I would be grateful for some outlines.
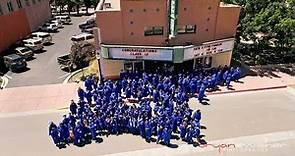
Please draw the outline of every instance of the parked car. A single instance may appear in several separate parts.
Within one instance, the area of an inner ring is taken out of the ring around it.
[[[86,43],[84,42],[89,43],[94,43],[94,35],[89,33],[79,33],[81,34],[74,35],[71,37],[71,41],[73,42],[73,44],[79,43],[77,44]]]
[[[11,71],[13,72],[16,71],[26,68],[27,64],[25,60],[25,59],[20,56],[16,54],[11,54],[3,57],[4,59],[5,66]]]
[[[95,27],[91,28],[85,29],[81,29],[81,32],[93,34],[94,29]]]
[[[80,24],[79,23],[79,28],[83,30],[83,29],[87,29],[91,28],[96,27],[95,18],[91,18],[89,19],[84,22]]]
[[[60,16],[56,16],[52,19],[58,19],[59,20],[64,24],[70,24],[71,22],[71,18],[69,16],[65,15],[58,15]]]
[[[47,44],[52,42],[52,37],[49,33],[45,32],[35,32],[31,34],[31,38],[36,39],[41,39],[43,44]]]
[[[15,48],[14,52],[18,55],[26,59],[26,60],[31,59],[34,55],[33,51],[30,49],[26,47],[18,47],[16,48]]]
[[[49,23],[54,24],[59,28],[62,28],[63,27],[62,22],[62,21],[58,19],[54,19],[50,21],[49,22]]]
[[[33,51],[43,50],[41,49],[43,49],[42,39],[26,39],[28,40],[23,40],[24,47],[25,46],[29,48]]]
[[[40,32],[41,31],[50,32],[57,32],[58,28],[56,24],[50,23],[45,23],[45,24],[39,27]]]

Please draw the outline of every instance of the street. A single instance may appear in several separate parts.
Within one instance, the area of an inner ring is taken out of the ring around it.
[[[11,87],[27,86],[34,85],[52,84],[57,83],[62,83],[68,74],[68,73],[61,70],[57,62],[57,57],[61,55],[69,52],[71,47],[71,42],[70,38],[71,36],[80,32],[78,25],[86,20],[90,16],[75,17],[71,16],[72,24],[70,25],[64,25],[64,28],[60,29],[58,33],[52,33],[52,37],[54,44],[52,45],[44,46],[44,52],[35,54],[35,59],[27,62],[29,70],[20,73],[16,73],[8,72],[7,75],[9,78],[9,82],[7,86],[8,88]]]
[[[175,140],[171,141],[178,148],[170,148],[154,143],[146,143],[143,139],[138,136],[126,135],[103,137],[103,143],[93,143],[82,148],[71,145],[64,149],[58,149],[53,143],[51,139],[48,135],[48,123],[51,121],[58,122],[66,112],[66,110],[58,111],[57,110],[13,113],[0,113],[0,147],[1,145],[0,155],[11,156],[52,156],[67,155],[76,156],[80,155],[87,156],[110,155],[180,155],[185,156],[202,154],[203,155],[236,155],[240,156],[247,155],[261,156],[278,155],[292,155],[295,151],[295,126],[293,123],[295,120],[295,109],[294,105],[295,97],[295,89],[286,88],[281,89],[251,92],[215,95],[209,96],[210,101],[210,105],[202,105],[197,103],[195,99],[191,99],[190,104],[193,109],[200,109],[202,113],[202,117],[201,124],[207,127],[200,133],[205,135],[205,139],[207,143],[217,146],[198,147],[194,147],[183,142]],[[235,146],[230,146],[218,146],[223,144]]]

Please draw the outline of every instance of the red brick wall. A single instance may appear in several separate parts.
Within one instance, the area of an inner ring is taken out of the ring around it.
[[[3,50],[7,49],[10,45],[14,43],[18,40],[30,33],[30,27],[24,10],[22,9],[12,13],[0,16],[0,54],[1,56],[3,52]]]

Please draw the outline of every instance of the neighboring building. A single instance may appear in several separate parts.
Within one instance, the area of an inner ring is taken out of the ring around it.
[[[49,0],[0,0],[0,55],[5,50],[12,44],[26,36],[32,31],[37,29],[37,27],[43,24],[43,23],[51,18],[51,12],[49,2]]]
[[[220,0],[101,0],[97,7],[96,14],[98,28],[97,37],[98,44],[100,51],[100,61],[101,71],[104,76],[108,78],[117,78],[121,70],[141,70],[150,71],[170,69],[178,71],[184,69],[194,69],[200,66],[207,68],[229,65],[231,61],[232,52],[234,44],[234,38],[239,18],[240,6],[221,3]]]

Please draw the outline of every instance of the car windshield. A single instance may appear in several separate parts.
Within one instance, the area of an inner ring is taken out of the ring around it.
[[[42,42],[40,41],[35,41],[34,43],[35,45],[40,44],[42,44]]]
[[[23,53],[30,51],[28,48],[24,48],[24,49],[19,50]]]
[[[73,41],[82,41],[84,39],[82,38],[74,38],[74,37],[70,39]]]
[[[42,38],[50,37],[50,34],[43,34],[45,35],[40,35],[41,39]]]

